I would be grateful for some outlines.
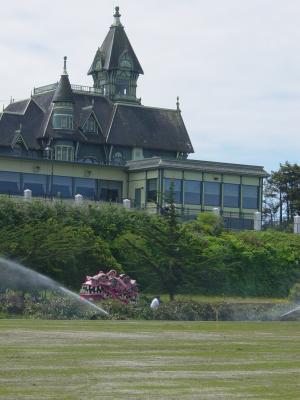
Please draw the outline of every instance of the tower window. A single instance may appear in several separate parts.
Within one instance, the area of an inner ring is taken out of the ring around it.
[[[118,71],[116,79],[116,93],[119,95],[128,95],[129,93],[129,86],[130,76],[130,72],[126,71]]]
[[[54,114],[53,117],[53,128],[56,129],[62,129],[73,130],[73,116],[68,114]]]

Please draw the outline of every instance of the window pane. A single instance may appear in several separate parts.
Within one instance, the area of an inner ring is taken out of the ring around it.
[[[61,161],[73,161],[74,159],[74,150],[72,146],[55,146],[55,159]]]
[[[76,178],[75,179],[75,194],[80,194],[85,198],[91,199],[95,199],[96,197],[96,181],[92,179]]]
[[[3,194],[8,194],[15,195],[20,194],[20,175],[19,173],[9,172],[2,172],[1,170],[0,175],[0,193]]]
[[[157,179],[155,178],[153,179],[148,179],[147,182],[147,201],[150,202],[156,202],[157,200]]]
[[[172,186],[173,193],[174,203],[181,203],[181,197],[182,199],[181,192],[181,182],[183,182],[179,179],[173,179],[167,178],[165,179],[164,180],[164,197],[165,202],[169,202],[170,201],[171,193],[171,188]]]
[[[240,205],[240,185],[236,184],[231,184],[225,183],[223,189],[224,189],[223,202],[224,207],[229,207],[238,208]]]
[[[220,206],[220,183],[214,182],[204,182],[204,203],[205,205],[216,206]]]
[[[244,185],[242,187],[242,206],[243,208],[254,209],[258,209],[258,203],[259,205],[258,198],[258,186]]]
[[[61,146],[56,146],[55,151],[56,149],[56,154],[55,159],[58,160],[62,160],[62,150]]]
[[[186,180],[185,182],[184,180],[184,200],[185,204],[190,204],[197,205],[201,204],[201,182],[197,181],[190,180]]]
[[[56,129],[73,129],[73,117],[72,115],[64,114],[54,114],[53,117],[53,128]]]
[[[67,161],[68,159],[68,148],[66,147],[62,147],[62,159],[63,161]]]
[[[46,195],[47,176],[45,175],[25,174],[23,174],[23,190],[29,189],[32,191],[32,195],[35,196],[42,196]]]
[[[67,128],[67,117],[63,116],[61,118],[61,127],[63,128]]]
[[[121,181],[116,181],[102,180],[100,181],[99,182],[99,194],[100,200],[110,202],[121,202],[122,198],[122,186],[123,186]]]

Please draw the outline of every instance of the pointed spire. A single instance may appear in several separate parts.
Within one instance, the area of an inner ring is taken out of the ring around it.
[[[64,69],[57,87],[52,101],[53,103],[62,102],[74,103],[73,94],[66,67],[67,58],[65,55],[64,60]]]
[[[179,112],[181,112],[180,107],[179,96],[177,96],[177,100],[176,105],[178,113]]]
[[[119,12],[119,7],[117,7],[119,6],[115,7],[115,14],[113,15],[114,17],[114,21],[113,26],[122,26],[121,22],[120,21],[121,14]]]
[[[64,64],[63,75],[68,75],[67,68],[67,56],[64,56]]]

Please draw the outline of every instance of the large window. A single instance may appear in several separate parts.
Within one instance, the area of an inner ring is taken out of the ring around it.
[[[99,180],[99,186],[100,200],[108,202],[121,202],[122,198],[122,182],[118,181],[101,180],[100,182]]]
[[[73,146],[61,145],[56,145],[55,148],[55,160],[64,161],[74,161],[74,150]]]
[[[86,198],[94,200],[96,196],[96,181],[92,179],[76,178],[75,179],[75,194],[80,194],[85,198]]]
[[[52,194],[53,197],[64,198],[71,198],[72,196],[72,178],[68,177],[58,176],[53,176],[53,186],[51,189],[51,180],[50,178],[49,192],[50,196]]]
[[[9,172],[5,172],[1,171],[0,174],[0,193],[2,194],[15,195],[20,194],[20,175],[19,173]]]
[[[47,176],[45,175],[29,174],[23,174],[23,190],[29,189],[32,191],[32,195],[34,196],[38,196],[42,197],[46,195],[47,181]]]
[[[220,206],[220,183],[214,182],[204,182],[204,205],[213,206]]]
[[[181,203],[182,195],[182,181],[179,179],[173,179],[168,178],[164,179],[164,201],[168,203],[172,201],[172,197],[173,197],[173,201],[178,204]]]
[[[54,114],[53,117],[53,128],[56,129],[60,129],[73,130],[73,115],[67,114]]]
[[[155,178],[153,179],[148,179],[147,182],[147,202],[157,202],[157,179]]]
[[[190,180],[185,180],[184,183],[184,203],[186,204],[197,205],[201,204],[201,183],[200,181]]]
[[[223,187],[223,206],[226,207],[239,208],[240,204],[240,186],[239,184],[235,184],[225,183]]]
[[[259,205],[258,196],[259,191],[257,186],[246,185],[242,185],[242,207],[248,209],[258,209],[258,203]]]

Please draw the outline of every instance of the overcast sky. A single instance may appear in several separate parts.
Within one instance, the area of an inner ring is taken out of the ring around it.
[[[92,86],[92,78],[86,75],[98,46],[100,46],[113,20],[113,7],[120,5],[121,20],[145,74],[139,78],[138,94],[144,105],[172,108],[176,108],[176,95],[180,96],[182,114],[196,152],[190,158],[205,160],[262,165],[269,171],[277,169],[281,161],[300,162],[300,44],[300,0],[118,0],[87,0],[83,2],[72,0],[11,0],[0,4],[0,103],[7,105],[11,96],[16,99],[28,98],[33,87],[52,83],[58,80],[62,70],[63,56],[68,55],[68,70],[72,83]]]

